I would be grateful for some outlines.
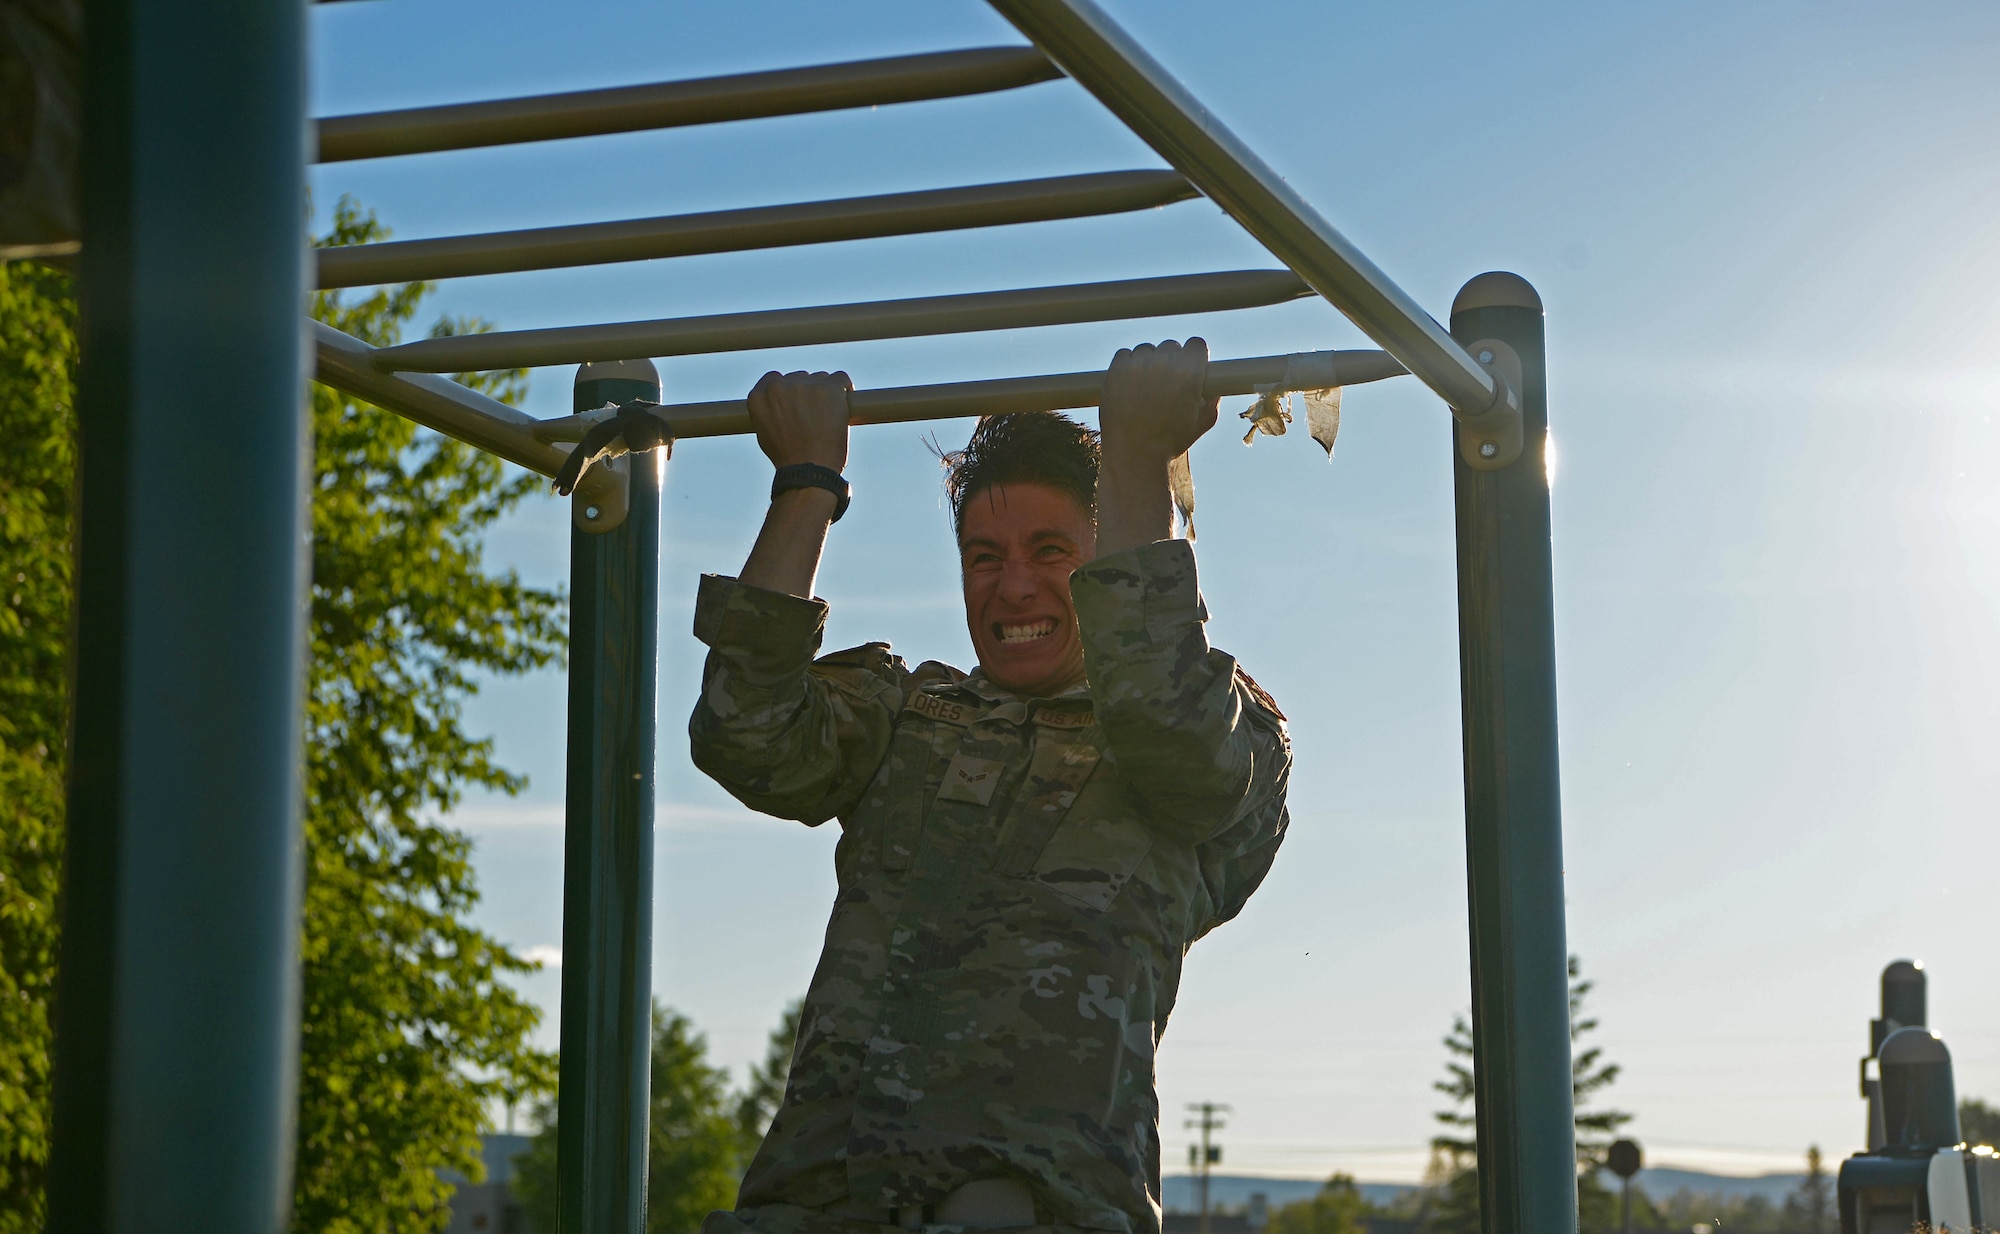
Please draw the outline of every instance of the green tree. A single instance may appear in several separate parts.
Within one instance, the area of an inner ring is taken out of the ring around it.
[[[2000,1108],[1978,1099],[1968,1098],[1959,1103],[1959,1117],[1961,1125],[1961,1135],[1968,1144],[1975,1146],[1982,1145],[2000,1147]]]
[[[656,1005],[652,1028],[646,1230],[651,1234],[695,1234],[709,1212],[733,1207],[740,1171],[740,1134],[736,1104],[727,1091],[726,1074],[707,1062],[705,1038],[680,1014]],[[557,1229],[558,1207],[556,1165],[559,1128],[553,1101],[541,1105],[542,1126],[527,1152],[517,1159],[513,1185],[533,1231],[544,1234]]]
[[[1364,1199],[1351,1175],[1337,1173],[1332,1175],[1313,1197],[1282,1206],[1271,1213],[1267,1228],[1268,1234],[1366,1234],[1365,1218],[1376,1215],[1376,1210]]]
[[[797,1039],[803,1000],[793,1000],[769,1035],[764,1059],[750,1068],[743,1091],[736,1098],[735,1113],[738,1130],[741,1161],[746,1169],[767,1132],[776,1113],[782,1104]]]
[[[536,486],[532,477],[507,478],[496,461],[322,387],[310,394],[315,450],[305,806],[306,865],[295,1229],[344,1233],[435,1230],[448,1216],[440,1166],[478,1177],[478,1134],[495,1095],[549,1085],[552,1062],[526,1045],[538,1013],[502,981],[533,967],[463,921],[476,899],[466,837],[436,822],[470,785],[512,792],[521,782],[492,763],[490,744],[467,736],[459,718],[475,672],[515,673],[552,662],[562,651],[561,598],[482,568],[480,541],[489,524]],[[62,826],[74,444],[75,297],[67,277],[23,262],[0,267],[0,611],[0,1234],[41,1228],[47,1137],[49,1030]],[[313,305],[320,319],[377,344],[395,343],[428,289],[412,284],[355,298],[323,293]],[[384,236],[376,222],[343,200],[324,244],[352,244]],[[469,379],[500,398],[519,397],[519,373]],[[482,328],[448,318],[434,333]]]
[[[49,1149],[50,1015],[57,941],[57,903],[63,847],[65,739],[68,722],[66,660],[71,603],[71,491],[75,462],[75,303],[69,277],[35,263],[0,262],[0,503],[0,1234],[23,1234],[43,1228],[44,1173]]]
[[[1460,1014],[1443,1042],[1447,1050],[1445,1078],[1434,1083],[1432,1088],[1451,1099],[1452,1105],[1434,1113],[1435,1120],[1449,1130],[1433,1137],[1425,1229],[1440,1234],[1474,1234],[1479,1228],[1473,1034],[1467,1016]],[[1585,1001],[1596,983],[1581,977],[1580,960],[1572,955],[1568,961],[1568,1008],[1572,1056],[1572,1088],[1578,1174],[1579,1225],[1584,1229],[1608,1228],[1617,1218],[1617,1199],[1597,1177],[1607,1150],[1620,1128],[1634,1117],[1616,1109],[1587,1109],[1594,1097],[1617,1080],[1622,1068],[1604,1060],[1601,1047],[1585,1045],[1583,1039],[1600,1025],[1585,1013]]]
[[[307,862],[302,960],[303,1011],[293,1228],[318,1234],[381,1234],[442,1228],[452,1188],[435,1173],[443,1167],[480,1179],[479,1139],[493,1102],[553,1083],[553,1060],[528,1044],[540,1013],[505,982],[537,968],[465,921],[477,898],[467,836],[440,821],[471,787],[514,793],[524,782],[492,761],[492,745],[463,730],[462,702],[478,689],[474,673],[522,673],[560,659],[562,597],[483,567],[482,540],[487,527],[539,486],[533,475],[507,475],[499,460],[321,385],[310,393],[314,444],[305,824]],[[396,343],[429,290],[423,283],[362,293],[320,292],[313,303],[317,318],[377,346]],[[373,217],[342,198],[322,245],[361,244],[387,235]],[[502,400],[518,400],[526,378],[519,372],[460,377]],[[482,323],[445,319],[432,335],[483,329]]]

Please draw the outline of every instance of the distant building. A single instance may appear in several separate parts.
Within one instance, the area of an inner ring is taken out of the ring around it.
[[[486,1181],[472,1185],[453,1171],[441,1172],[444,1179],[458,1186],[451,1203],[451,1218],[444,1234],[530,1234],[523,1210],[511,1192],[514,1158],[528,1150],[532,1136],[492,1132],[481,1137]]]

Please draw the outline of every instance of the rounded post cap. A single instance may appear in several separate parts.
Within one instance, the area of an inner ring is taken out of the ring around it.
[[[1510,307],[1530,308],[1539,313],[1543,311],[1543,303],[1537,291],[1527,280],[1511,272],[1493,271],[1477,275],[1463,286],[1455,298],[1451,310],[1452,314],[1483,308]]]
[[[1882,974],[1882,980],[1885,985],[1906,983],[1923,984],[1926,979],[1922,961],[1898,960],[1885,967]]]
[[[661,384],[657,368],[650,358],[613,361],[592,361],[579,365],[574,379],[575,385],[590,381],[623,379],[647,382],[656,385]]]
[[[1949,1064],[1951,1060],[1949,1052],[1941,1038],[1923,1027],[1905,1027],[1889,1035],[1882,1045],[1879,1056],[1880,1065],[1884,1067],[1918,1064]]]

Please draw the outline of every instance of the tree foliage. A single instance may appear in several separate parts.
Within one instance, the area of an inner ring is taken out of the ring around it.
[[[2000,1147],[2000,1108],[1978,1099],[1969,1098],[1960,1102],[1958,1107],[1962,1138],[1970,1145]]]
[[[1376,1214],[1376,1210],[1364,1199],[1351,1175],[1336,1173],[1327,1180],[1313,1197],[1281,1206],[1270,1214],[1266,1234],[1366,1234],[1365,1218]]]
[[[743,1101],[728,1094],[726,1073],[707,1062],[706,1040],[683,1015],[656,1005],[653,1015],[651,1058],[646,1230],[651,1234],[695,1234],[709,1212],[733,1207],[745,1157],[739,1121]],[[553,1102],[541,1108],[542,1126],[527,1152],[517,1159],[513,1185],[532,1230],[545,1233],[557,1229],[559,1200],[556,1183],[556,1160],[560,1132]]]
[[[492,1103],[553,1083],[553,1060],[527,1043],[540,1013],[504,981],[537,968],[465,921],[477,898],[467,837],[438,821],[470,787],[514,793],[524,782],[492,761],[492,744],[463,730],[462,702],[477,689],[474,673],[522,673],[560,658],[562,597],[483,567],[481,539],[493,522],[537,487],[532,475],[507,476],[497,459],[317,384],[310,396],[315,450],[306,776],[306,851],[301,1070],[293,1227],[302,1231],[366,1234],[439,1229],[447,1221],[450,1186],[437,1178],[440,1167],[480,1179],[479,1136]],[[317,318],[374,345],[396,344],[429,288],[413,283],[357,296],[320,292],[313,307]],[[359,244],[387,233],[344,198],[323,244]],[[460,378],[506,401],[519,398],[525,377],[519,372]],[[478,323],[445,319],[433,335],[484,328]]]
[[[552,1061],[526,1044],[538,1014],[502,980],[533,968],[464,921],[477,896],[465,836],[435,821],[471,786],[512,792],[521,786],[460,723],[475,672],[516,673],[549,663],[562,653],[561,597],[482,567],[483,532],[535,485],[532,477],[506,478],[498,461],[414,427],[396,416],[317,386],[310,393],[315,455],[305,774],[306,885],[302,945],[303,1003],[294,1225],[299,1231],[381,1234],[439,1229],[449,1217],[439,1167],[479,1176],[478,1135],[493,1097],[549,1085]],[[0,541],[0,927],[0,1234],[40,1229],[47,1147],[49,1004],[54,978],[67,709],[74,453],[75,299],[67,277],[24,262],[0,267]],[[322,293],[313,304],[319,318],[377,345],[395,343],[428,291],[419,283],[356,297]],[[373,219],[343,200],[324,244],[354,244],[385,235]],[[516,372],[468,379],[500,398],[518,398],[524,379]],[[445,319],[435,334],[482,328],[478,323]]]
[[[0,264],[0,514],[0,1234],[24,1234],[42,1229],[44,1178],[49,1146],[50,1015],[57,944],[57,904],[63,844],[65,743],[68,718],[66,662],[72,591],[71,494],[75,463],[75,300],[67,275],[19,260]]]
[[[1445,1077],[1432,1085],[1453,1103],[1433,1116],[1446,1130],[1433,1138],[1425,1228],[1438,1234],[1475,1234],[1479,1229],[1474,1038],[1467,1016],[1460,1014],[1443,1041],[1447,1051]],[[1616,1199],[1598,1178],[1605,1154],[1620,1128],[1633,1119],[1630,1113],[1613,1109],[1588,1109],[1595,1096],[1618,1080],[1620,1065],[1604,1061],[1602,1047],[1584,1044],[1584,1038],[1599,1027],[1599,1022],[1586,1014],[1585,1003],[1596,983],[1581,976],[1580,959],[1572,955],[1567,962],[1568,1004],[1572,1059],[1572,1089],[1578,1175],[1579,1224],[1582,1229],[1608,1228],[1616,1212]]]

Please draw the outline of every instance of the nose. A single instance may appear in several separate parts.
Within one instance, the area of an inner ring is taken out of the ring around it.
[[[1026,560],[1011,556],[1003,565],[997,591],[1002,600],[1012,605],[1022,605],[1039,597],[1042,581],[1039,575]]]

